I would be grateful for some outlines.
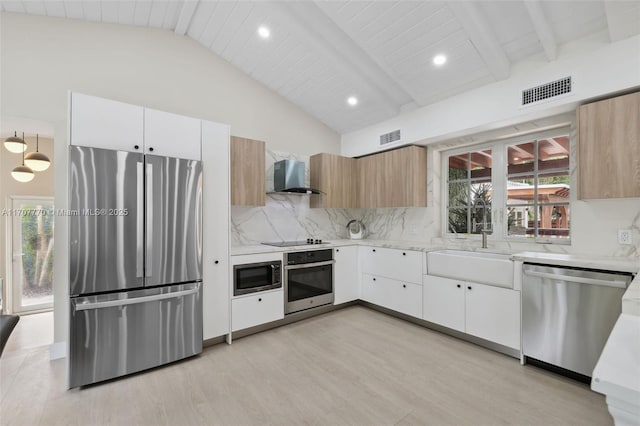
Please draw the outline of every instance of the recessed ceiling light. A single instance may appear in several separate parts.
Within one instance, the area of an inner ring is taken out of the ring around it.
[[[442,54],[439,54],[435,56],[434,55],[433,62],[436,66],[440,66],[447,62],[447,58],[446,56]]]
[[[349,96],[351,97],[347,98],[347,102],[350,106],[354,106],[358,104],[358,99],[354,96]]]
[[[269,38],[270,34],[270,29],[265,26],[260,26],[258,29],[258,33],[261,38],[265,39]]]

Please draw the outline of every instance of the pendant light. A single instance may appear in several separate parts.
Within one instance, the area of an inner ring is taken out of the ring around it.
[[[34,177],[34,173],[32,169],[26,166],[24,162],[25,160],[25,156],[24,151],[22,151],[23,159],[22,165],[18,166],[12,170],[11,174],[14,179],[19,182],[25,183],[31,181]]]
[[[34,171],[43,171],[49,168],[50,164],[49,158],[44,154],[39,152],[39,137],[37,133],[37,147],[36,152],[32,152],[27,154],[24,159],[24,163],[30,168]]]
[[[27,145],[23,138],[17,137],[17,132],[14,131],[14,137],[9,137],[4,141],[4,145],[7,150],[13,153],[20,153],[26,151]]]

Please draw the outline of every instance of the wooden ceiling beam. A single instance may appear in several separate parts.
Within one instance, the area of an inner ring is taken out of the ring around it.
[[[557,57],[557,43],[552,29],[544,13],[541,1],[537,0],[526,0],[524,4],[530,17],[537,35],[541,43],[548,61],[554,61]]]

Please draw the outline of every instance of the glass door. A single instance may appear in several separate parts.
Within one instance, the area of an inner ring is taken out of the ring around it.
[[[15,313],[25,313],[52,309],[53,305],[54,216],[53,197],[12,197],[11,221],[12,231],[11,259],[12,263],[11,274],[11,311]]]

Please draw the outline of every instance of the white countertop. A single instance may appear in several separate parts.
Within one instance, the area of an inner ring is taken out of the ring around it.
[[[594,371],[591,386],[594,391],[605,394],[608,400],[612,397],[640,408],[640,317],[622,314],[617,321],[609,337]]]
[[[637,273],[640,269],[640,259],[636,258],[608,257],[584,255],[560,254],[541,252],[521,252],[513,255],[512,260],[519,261],[561,266],[567,266],[625,272]]]
[[[362,240],[354,240],[344,239],[342,240],[335,240],[327,241],[322,244],[305,245],[286,247],[279,247],[264,245],[262,244],[231,247],[231,256],[240,255],[275,252],[287,252],[305,249],[318,249],[358,245],[391,248],[420,251],[431,251],[445,249],[441,246],[435,246],[429,243],[401,241],[379,240],[364,239]]]

